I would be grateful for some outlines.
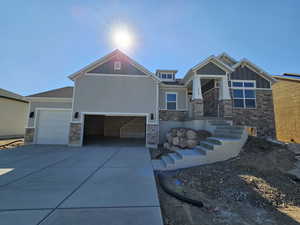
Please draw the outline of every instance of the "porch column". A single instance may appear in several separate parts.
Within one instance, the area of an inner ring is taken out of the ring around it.
[[[222,117],[231,117],[232,115],[232,103],[229,86],[228,85],[228,77],[227,79],[228,74],[225,75],[227,76],[222,77],[220,84],[219,97],[219,116]]]
[[[201,82],[200,75],[194,74],[193,81],[192,99],[192,115],[193,119],[200,119],[203,115],[203,99],[201,87]]]

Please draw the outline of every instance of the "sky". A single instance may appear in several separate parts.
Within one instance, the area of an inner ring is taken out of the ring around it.
[[[22,95],[26,95],[57,88],[73,85],[67,76],[116,49],[112,41],[112,31],[121,27],[126,27],[130,32],[134,40],[130,49],[124,50],[129,56],[152,72],[158,69],[178,69],[177,77],[183,77],[189,69],[211,55],[217,55],[224,52],[239,60],[245,57],[272,75],[281,74],[285,72],[294,73],[300,73],[300,18],[298,14],[300,9],[300,0],[294,0],[158,0],[140,1],[122,0],[54,0],[48,1],[36,0],[12,1],[1,1],[0,14],[0,87]]]

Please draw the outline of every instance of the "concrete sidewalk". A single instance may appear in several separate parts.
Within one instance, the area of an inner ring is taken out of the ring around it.
[[[0,225],[31,225],[35,224],[50,225],[63,225],[67,224],[78,225],[97,225],[101,224],[110,225],[141,225],[148,224],[163,225],[159,204],[154,176],[149,153],[145,147],[137,146],[126,147],[118,146],[93,146],[78,148],[72,148],[61,146],[24,146],[14,150],[0,151]]]

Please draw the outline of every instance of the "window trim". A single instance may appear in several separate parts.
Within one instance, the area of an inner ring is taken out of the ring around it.
[[[114,61],[114,71],[120,71],[122,67],[122,65],[121,61]]]
[[[159,78],[163,80],[170,81],[174,81],[175,79],[175,73],[169,72],[159,72]],[[168,78],[168,75],[171,75],[171,78]],[[162,75],[165,75],[165,78],[162,77]]]
[[[165,92],[165,109],[168,110],[177,110],[178,108],[178,93],[176,92]],[[167,97],[168,95],[169,94],[175,94],[176,96],[176,101],[168,101]],[[176,104],[176,105],[175,109],[168,109],[167,105],[169,105],[167,103],[169,102],[175,102]]]
[[[257,109],[257,105],[256,90],[256,81],[254,80],[231,80],[230,79],[232,92],[233,108],[238,109]],[[245,90],[253,90],[255,93],[255,98],[246,98],[245,94]],[[254,99],[255,103],[255,107],[252,108],[246,107],[246,99]],[[243,98],[235,98],[233,92],[235,90],[242,90],[244,95]],[[234,100],[237,99],[242,99],[243,101],[243,107],[236,107],[234,104]],[[242,82],[243,84],[243,86],[241,87],[235,87],[233,86],[233,82]],[[247,83],[252,83],[255,85],[252,87],[245,87],[244,85],[245,81]]]

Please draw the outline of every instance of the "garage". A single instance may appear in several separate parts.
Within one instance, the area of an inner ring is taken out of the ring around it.
[[[38,111],[37,109],[36,128],[37,132],[36,137],[36,143],[39,144],[68,144],[69,129],[71,116],[71,109],[39,109]]]
[[[131,140],[135,142],[139,142],[145,144],[146,130],[146,118],[142,116],[120,116],[98,115],[84,115],[84,135],[83,144],[105,143],[105,141],[113,140],[117,141],[126,141]]]

